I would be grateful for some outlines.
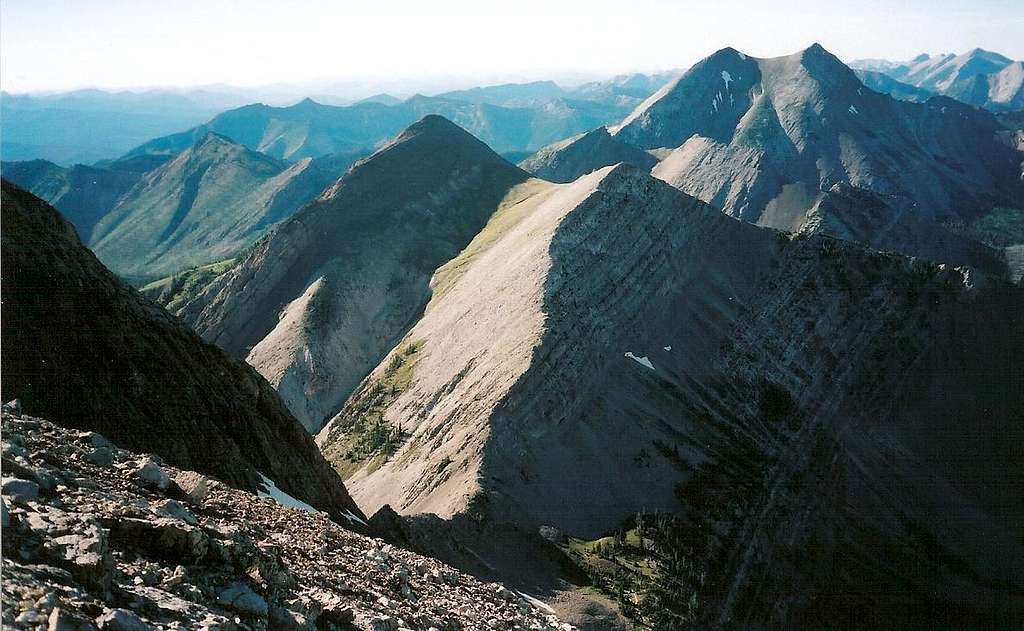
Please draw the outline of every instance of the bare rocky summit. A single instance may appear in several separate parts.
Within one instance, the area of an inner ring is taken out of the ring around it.
[[[194,629],[354,630],[379,631],[450,629],[571,631],[571,627],[522,594],[498,584],[481,582],[440,562],[343,529],[325,515],[290,507],[231,488],[197,473],[169,467],[154,456],[124,451],[98,434],[65,429],[6,405],[3,417],[3,625],[5,629],[95,630]],[[104,459],[95,458],[97,447],[107,450]]]

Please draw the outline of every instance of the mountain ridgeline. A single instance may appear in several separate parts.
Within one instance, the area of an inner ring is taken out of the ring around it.
[[[1024,290],[998,281],[988,284],[961,270],[874,252],[820,236],[792,236],[736,220],[642,172],[622,166],[605,168],[567,185],[548,184],[494,218],[462,254],[435,273],[433,296],[423,315],[356,390],[316,439],[361,506],[370,512],[386,504],[405,514],[471,515],[478,523],[517,523],[527,530],[544,525],[586,540],[607,536],[640,512],[679,516],[678,541],[664,555],[683,558],[647,592],[665,597],[664,611],[647,621],[656,629],[670,621],[716,626],[763,624],[810,628],[833,623],[875,626],[953,612],[967,620],[1008,620],[1024,611],[1015,570],[1024,559],[1020,536],[1019,456],[1004,447],[1024,437],[1019,351],[1024,350]]]
[[[427,116],[368,158],[360,162],[326,192],[253,247],[235,267],[215,280],[199,297],[179,312],[203,337],[252,364],[274,384],[292,410],[310,431],[317,431],[367,373],[390,350],[422,310],[430,295],[429,281],[435,269],[458,254],[480,230],[511,189],[527,180],[529,175],[503,160],[484,144],[441,116]]]
[[[3,397],[20,399],[26,413],[109,435],[115,442],[254,492],[267,484],[374,535],[543,597],[578,628],[916,628],[1006,628],[1024,618],[1024,457],[1024,124],[1011,107],[1015,62],[989,53],[846,66],[818,44],[791,55],[762,59],[724,48],[657,89],[664,77],[633,75],[567,89],[550,82],[494,86],[400,101],[382,94],[343,108],[307,100],[285,108],[256,104],[228,111],[183,133],[157,138],[108,163],[67,168],[43,161],[4,164],[4,171],[67,210],[83,240],[51,206],[5,181],[3,185]],[[405,603],[416,601],[407,567],[387,576]],[[133,282],[163,277],[136,293],[100,263]],[[498,598],[515,603],[516,593],[497,586]]]
[[[3,163],[4,176],[50,202],[65,214],[87,244],[113,272],[134,282],[148,281],[198,266],[233,257],[332,184],[363,152],[339,153],[287,162],[249,149],[211,131],[177,154],[133,155],[95,167],[81,165],[65,168],[43,161]]]
[[[1019,151],[1001,138],[1004,128],[992,115],[944,97],[932,97],[922,104],[901,101],[867,88],[853,71],[817,44],[791,56],[758,60],[728,47],[700,62],[673,83],[651,97],[611,130],[612,139],[661,158],[651,173],[675,187],[746,221],[793,232],[820,230],[874,247],[925,257],[935,261],[976,266],[1000,274],[1008,268],[1003,249],[980,243],[965,229],[999,208],[1019,208],[1024,195]],[[877,197],[879,210],[871,215],[851,208],[852,216],[821,216],[850,206],[828,198],[850,194],[849,187]],[[575,170],[558,173],[564,181],[615,162],[617,157],[590,151],[575,160]],[[571,144],[546,150],[524,164],[570,162]]]
[[[977,48],[962,54],[920,55],[907,62],[894,62],[882,60],[854,60],[849,64],[854,68],[883,75],[893,80],[931,93],[949,96],[968,104],[986,108],[995,112],[1018,110],[1024,107],[1024,62],[1012,60],[997,53]]]
[[[209,474],[241,489],[257,491],[264,475],[288,493],[348,524],[344,516],[360,514],[341,482],[270,385],[255,370],[200,339],[161,307],[143,298],[108,271],[80,242],[73,229],[50,205],[3,180],[2,316],[4,321],[3,400],[19,399],[26,413],[48,416],[63,425],[100,432],[124,447],[156,453],[171,464]]]

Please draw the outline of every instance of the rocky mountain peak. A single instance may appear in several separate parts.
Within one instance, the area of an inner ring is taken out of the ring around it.
[[[310,431],[317,431],[365,375],[398,340],[429,298],[431,274],[468,244],[511,190],[530,176],[504,160],[483,143],[441,116],[427,116],[352,168],[319,198],[294,215],[181,312],[205,338],[248,360],[278,388],[293,411]]]

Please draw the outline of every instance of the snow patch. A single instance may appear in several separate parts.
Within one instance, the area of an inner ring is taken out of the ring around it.
[[[726,70],[721,71],[721,76],[725,84],[727,90],[729,89],[729,85],[731,81],[733,81],[731,74]]]
[[[746,55],[740,52],[738,54],[740,58],[740,59],[745,61],[747,59]]]
[[[635,355],[630,351],[628,351],[623,355],[627,358],[632,359],[638,363],[652,370],[655,369],[652,363],[647,356],[639,357]]]
[[[364,526],[368,526],[368,524],[362,519],[355,515],[349,510],[345,510],[342,516],[344,517],[352,523],[358,523]]]
[[[849,112],[856,115],[860,113],[859,112],[855,106],[851,105],[848,109]]]
[[[308,504],[291,496],[278,488],[275,482],[259,472],[257,472],[266,490],[257,490],[258,497],[268,497],[274,500],[281,505],[287,507],[300,509],[312,513],[319,513],[319,511]]]
[[[670,345],[666,346],[663,347],[663,348],[666,352],[670,352],[672,350],[672,346]]]

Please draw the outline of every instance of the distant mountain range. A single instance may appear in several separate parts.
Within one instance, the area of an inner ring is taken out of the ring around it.
[[[543,145],[620,118],[671,75],[627,75],[566,90],[551,82],[491,86],[427,97],[418,95],[403,101],[382,94],[348,106],[325,105],[309,99],[288,107],[253,104],[226,111],[189,130],[148,140],[115,159],[65,168],[48,161],[4,162],[5,176],[57,206],[77,228],[82,237],[115,272],[138,283],[234,256],[333,182],[350,165],[425,115],[439,113],[472,131],[499,152],[518,158]],[[106,93],[91,91],[44,98],[12,96],[5,100],[11,107],[51,113],[78,110],[117,117],[137,111],[192,113],[196,103],[207,105],[229,101],[233,94]],[[51,124],[47,133],[58,133],[60,124]]]
[[[883,74],[899,82],[933,93],[952,97],[963,102],[996,111],[1004,111],[1024,108],[1024,62],[1012,60],[1000,54],[977,48],[962,54],[920,55],[907,62],[896,62],[885,60],[854,60],[848,65],[857,70]],[[903,98],[897,94],[892,94],[898,98]]]
[[[133,282],[140,283],[234,256],[333,183],[363,152],[357,151],[287,162],[249,149],[211,131],[178,153],[133,155],[95,167],[77,165],[66,169],[45,161],[2,163],[4,176],[50,201],[66,215],[82,238],[112,271]]]
[[[90,164],[100,160],[115,158],[147,140],[193,126],[228,108],[245,104],[245,100],[239,96],[203,90],[185,91],[156,90],[147,92],[108,92],[97,90],[81,90],[51,95],[27,95],[0,93],[0,156],[5,161],[44,159],[61,165]]]
[[[130,151],[127,156],[178,152],[208,131],[214,131],[257,151],[276,157],[292,160],[338,152],[374,148],[425,115],[439,114],[464,127],[500,153],[535,150],[550,143],[619,119],[642,99],[615,93],[611,87],[606,94],[592,85],[584,95],[594,98],[573,98],[574,94],[548,82],[482,88],[430,97],[419,95],[398,103],[382,98],[364,101],[350,106],[325,105],[308,99],[289,107],[252,105],[222,113],[204,125],[182,133],[150,141]]]
[[[252,134],[260,116],[276,118],[286,129],[266,132],[283,146],[266,151],[276,157],[288,157],[287,143],[305,145],[306,152],[296,157],[315,157],[329,153],[359,149],[371,150],[426,114],[437,113],[457,121],[487,141],[499,152],[535,150],[545,144],[616,120],[677,73],[625,75],[567,90],[550,81],[487,86],[403,100],[383,93],[356,101],[324,95],[312,97],[330,105],[320,105],[321,112],[312,112],[309,102],[297,108],[272,108],[254,105],[230,117],[230,122],[208,120],[216,114],[251,103],[261,95],[278,104],[286,92],[221,86],[189,90],[153,90],[145,92],[112,92],[84,90],[48,95],[1,94],[0,99],[0,156],[6,161],[44,159],[64,166],[113,159],[146,142],[208,122],[206,127],[262,152]],[[179,152],[203,134],[202,129],[187,132],[188,140],[175,137],[146,150]],[[309,123],[311,139],[299,140],[305,131],[294,127]],[[327,112],[323,107],[346,107],[344,111]],[[326,117],[338,121],[324,126]]]

